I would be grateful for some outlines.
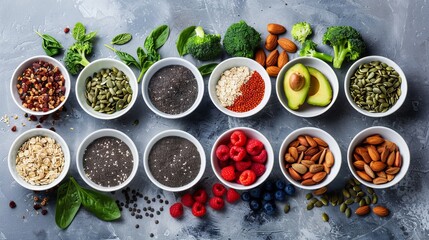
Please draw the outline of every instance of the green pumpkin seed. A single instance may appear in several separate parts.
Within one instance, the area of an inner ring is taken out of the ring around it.
[[[324,205],[319,199],[314,205],[319,208],[323,206]]]
[[[363,206],[367,205],[366,201],[364,200],[366,199],[362,199],[359,203],[360,208],[362,206]]]
[[[308,203],[306,209],[308,210],[312,210],[314,207],[314,203]]]
[[[328,222],[329,220],[329,216],[325,213],[323,213],[322,216],[322,218],[324,222]]]
[[[350,193],[345,189],[342,190],[342,191],[344,198],[350,198]]]
[[[350,205],[354,203],[354,199],[352,198],[348,198],[350,199],[345,200],[345,202],[343,202],[347,205]]]
[[[309,200],[313,197],[312,193],[307,193],[305,197],[306,197],[307,200]]]
[[[378,196],[374,193],[372,199],[372,204],[377,204],[378,200]]]
[[[283,210],[286,215],[290,210],[290,205],[289,204],[285,204],[284,209]]]
[[[346,211],[345,209],[345,214],[347,218],[350,218],[351,214],[351,209],[347,207]]]
[[[344,213],[347,208],[347,204],[343,203],[340,205],[340,211]]]

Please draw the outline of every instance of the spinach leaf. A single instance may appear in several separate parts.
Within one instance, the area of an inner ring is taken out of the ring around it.
[[[203,76],[210,75],[214,69],[215,69],[218,64],[219,63],[208,63],[210,64],[203,65],[198,68],[198,69],[202,75]]]
[[[179,56],[183,56],[187,54],[188,52],[187,48],[186,46],[188,41],[191,37],[195,35],[195,30],[196,26],[191,26],[181,31],[176,42],[176,47],[179,54]]]
[[[147,57],[147,55],[142,47],[138,47],[137,50],[137,56],[139,60],[140,66],[143,66],[145,61],[146,61]]]
[[[147,51],[149,55],[150,52],[154,52],[156,51],[155,46],[155,42],[153,38],[149,36],[145,39],[144,46]]]
[[[85,34],[85,35],[81,37],[81,41],[83,42],[92,40],[96,35],[96,32],[90,32],[89,34]]]
[[[121,33],[123,34],[119,34],[112,39],[111,44],[118,45],[122,45],[127,43],[132,40],[132,35],[129,33]]]
[[[143,65],[142,66],[141,71],[137,80],[138,83],[140,83],[140,82],[143,77],[145,73],[155,62],[153,61],[145,61]]]
[[[106,44],[105,43],[105,47],[106,47],[115,52],[116,54],[120,59],[122,61],[127,65],[129,66],[133,65],[139,69],[141,69],[140,63],[135,59],[132,55],[125,52],[120,51]]]
[[[50,56],[54,56],[60,53],[63,48],[61,44],[54,38],[51,36],[47,34],[42,34],[36,31],[36,35],[37,33],[42,39],[42,47],[47,55]]]
[[[63,229],[67,228],[73,220],[79,209],[81,204],[81,200],[79,196],[78,191],[75,185],[69,180],[63,183],[59,188],[57,192],[57,197],[55,213],[55,219],[57,226]]]
[[[147,51],[151,50],[150,49],[147,45],[147,41],[149,41],[149,40],[153,42],[153,49],[156,50],[162,47],[168,39],[170,30],[168,26],[166,25],[162,25],[153,30],[145,40],[144,45]]]
[[[72,34],[73,36],[76,41],[80,41],[82,37],[83,38],[85,36],[86,32],[85,26],[82,23],[78,22],[75,25],[75,26],[72,31]]]

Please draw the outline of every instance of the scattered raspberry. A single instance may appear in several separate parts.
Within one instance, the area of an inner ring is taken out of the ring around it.
[[[260,163],[253,163],[251,167],[251,170],[255,173],[257,177],[259,177],[263,175],[265,173],[266,169],[265,165],[264,165]]]
[[[214,196],[221,197],[226,193],[226,189],[225,186],[219,183],[215,183],[212,187],[212,191]]]
[[[230,166],[225,167],[221,170],[221,174],[222,178],[226,180],[227,181],[232,181],[234,180],[236,175],[235,176],[235,171],[234,166],[230,165]]]
[[[233,132],[230,138],[231,143],[235,146],[237,146],[241,147],[245,145],[247,140],[247,137],[244,132],[240,130],[237,130]]]
[[[16,132],[17,131],[17,127],[15,126],[14,125],[11,129],[12,132]]]
[[[70,29],[71,28],[68,27],[64,28],[64,33],[67,33],[65,34],[69,33]]]
[[[13,209],[14,208],[16,208],[16,203],[14,201],[10,201],[9,203],[9,207]]]
[[[248,160],[244,161],[243,159],[243,161],[235,162],[235,166],[236,170],[241,172],[246,170],[250,168],[252,164],[252,162]]]
[[[184,206],[188,207],[192,207],[193,203],[194,205],[194,200],[192,195],[189,193],[184,194],[181,198],[181,202]]]
[[[260,153],[259,155],[251,156],[251,160],[258,163],[264,164],[266,162],[267,158],[267,152],[264,148]]]
[[[229,151],[230,153],[230,148],[228,146],[224,145],[219,145],[216,149],[216,154],[217,158],[221,161],[226,161],[228,160],[230,156]]]
[[[215,197],[217,196],[213,197],[212,197],[209,202],[210,207],[214,209],[215,210],[219,210],[223,209],[225,204],[223,199],[219,197]]]
[[[206,210],[205,206],[201,203],[199,202],[195,202],[193,206],[192,207],[192,214],[197,217],[202,217],[206,214]]]
[[[247,154],[245,148],[243,147],[234,146],[230,148],[230,153],[229,151],[230,157],[230,158],[234,160],[235,161],[241,161],[245,158]]]
[[[227,193],[226,200],[228,203],[234,203],[240,199],[240,195],[235,189],[229,188],[231,189],[228,189]]]
[[[170,206],[170,215],[174,218],[180,218],[183,214],[183,205],[180,203],[178,202]]]
[[[240,183],[245,186],[248,186],[252,184],[256,181],[256,175],[254,171],[250,170],[247,170],[242,173],[241,174],[239,178]]]
[[[253,156],[258,155],[259,155],[264,148],[264,147],[263,143],[256,139],[249,139],[246,146],[247,153]]]
[[[206,191],[204,190],[206,189],[199,189],[194,193],[193,197],[196,202],[199,202],[204,204],[206,203],[208,199],[208,195]]]

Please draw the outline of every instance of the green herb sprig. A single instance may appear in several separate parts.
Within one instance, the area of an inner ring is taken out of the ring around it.
[[[58,41],[53,37],[47,34],[42,34],[39,32],[35,31],[35,33],[39,35],[42,39],[42,47],[47,55],[50,56],[54,56],[60,54],[63,48],[59,41]]]

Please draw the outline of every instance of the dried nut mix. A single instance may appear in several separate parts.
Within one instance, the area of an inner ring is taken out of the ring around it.
[[[94,73],[92,77],[88,77],[86,80],[86,89],[85,96],[88,104],[96,111],[102,113],[111,114],[126,108],[132,99],[133,92],[131,86],[130,86],[128,77],[121,71],[114,67],[110,69],[103,69],[98,72]]]
[[[400,171],[402,163],[402,158],[399,150],[396,144],[377,134],[368,137],[359,145],[354,149],[352,158],[354,167],[358,176],[365,181],[375,184],[383,184],[389,182],[394,179],[395,175]]]
[[[328,144],[323,140],[319,138],[306,135],[301,135],[289,144],[285,157],[285,167],[292,178],[297,181],[306,186],[318,184],[323,181],[330,172],[331,167],[333,166],[335,161],[333,153],[329,149]]]
[[[63,152],[61,147],[53,138],[42,136],[37,136],[29,139],[22,145],[18,151],[16,159],[16,169],[18,173],[24,180],[32,185],[46,185],[52,183],[61,173],[64,167],[65,161]]]
[[[46,112],[54,109],[65,101],[65,95],[66,91],[65,86],[65,79],[58,67],[44,61],[39,60],[33,63],[30,67],[26,68],[22,74],[18,77],[16,86],[20,98],[22,102],[22,106],[33,111],[42,112]]]

